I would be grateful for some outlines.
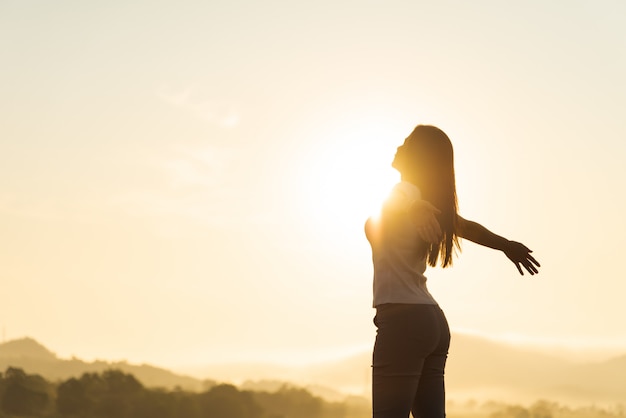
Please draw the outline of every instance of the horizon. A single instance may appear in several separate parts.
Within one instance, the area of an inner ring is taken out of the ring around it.
[[[190,371],[194,369],[212,366],[245,365],[260,366],[265,365],[292,368],[298,368],[343,361],[365,354],[371,353],[371,346],[366,345],[347,347],[315,353],[299,353],[299,357],[290,357],[280,353],[267,357],[249,357],[226,359],[215,361],[208,360],[203,363],[179,363],[165,364],[150,362],[141,359],[119,358],[91,358],[74,352],[68,353],[59,352],[45,343],[32,336],[23,336],[1,341],[0,345],[30,339],[41,345],[53,354],[60,360],[69,360],[75,358],[89,363],[100,361],[114,363],[118,362],[139,365],[143,364],[167,369],[173,371]],[[569,345],[560,340],[524,338],[518,335],[488,336],[472,330],[459,330],[451,329],[453,346],[456,337],[471,337],[487,342],[523,351],[558,357],[568,362],[581,364],[588,363],[602,362],[626,356],[626,343],[618,340],[608,342],[583,340],[573,341]]]
[[[622,379],[626,356],[622,350],[620,356],[606,360],[576,361],[561,354],[556,358],[544,351],[521,349],[517,346],[499,343],[475,336],[455,334],[459,342],[459,347],[453,349],[447,373],[448,399],[456,405],[460,402],[512,402],[528,404],[543,400],[570,406],[603,405],[610,407],[618,405],[624,393]],[[44,361],[30,348],[15,357],[16,344],[11,351],[0,355],[0,361],[4,366],[17,368],[32,376],[38,375],[51,382],[113,369],[134,376],[147,388],[165,388],[195,392],[206,390],[210,384],[231,384],[243,390],[256,390],[274,392],[283,385],[305,389],[314,395],[332,401],[344,401],[353,395],[367,400],[370,395],[370,350],[363,350],[352,356],[304,364],[287,364],[279,362],[252,362],[217,363],[174,368],[142,362],[136,363],[124,360],[112,361],[105,359],[89,362],[79,356],[67,360],[54,353],[54,360]],[[44,344],[29,337],[29,343],[45,348]],[[7,341],[23,345],[25,339]]]

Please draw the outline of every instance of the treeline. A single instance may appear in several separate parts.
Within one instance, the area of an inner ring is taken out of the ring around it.
[[[5,373],[0,373],[0,418],[198,418],[366,418],[371,416],[370,404],[362,398],[340,402],[328,402],[301,388],[285,385],[274,391],[243,390],[232,385],[211,383],[201,392],[148,388],[144,386],[132,375],[115,369],[97,373],[85,373],[79,378],[72,378],[58,382],[49,382],[40,375],[29,374],[18,368],[8,368]],[[547,401],[539,401],[527,407],[492,401],[481,404],[474,401],[462,404],[450,402],[448,406],[448,418],[626,418],[626,405],[620,404],[609,407],[594,406],[573,408]]]
[[[616,405],[613,407],[589,406],[573,408],[548,401],[542,400],[536,402],[528,407],[517,405],[507,405],[500,403],[492,403],[492,408],[496,410],[489,415],[490,418],[612,418],[625,417],[626,409],[621,405]]]
[[[369,405],[363,402],[327,402],[304,389],[286,385],[274,392],[240,390],[231,384],[216,384],[202,392],[145,388],[133,375],[117,370],[110,370],[100,373],[85,373],[81,377],[53,383],[38,375],[31,375],[18,368],[8,368],[0,377],[0,418],[30,417],[53,418],[222,418],[367,418],[370,414]]]
[[[448,405],[448,417],[453,418],[481,418],[485,417],[492,418],[626,418],[626,405],[618,404],[611,406],[602,406],[596,405],[576,407],[565,406],[558,403],[545,400],[540,400],[528,406],[526,406],[490,401],[480,405],[474,401],[470,401],[465,404],[456,404]]]

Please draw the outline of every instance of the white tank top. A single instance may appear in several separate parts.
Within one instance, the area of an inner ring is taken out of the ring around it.
[[[417,230],[409,218],[407,211],[412,202],[421,198],[419,187],[407,182],[400,182],[393,189],[389,198],[385,203],[378,218],[369,218],[366,224],[366,234],[372,248],[372,255],[374,272],[373,285],[373,306],[389,303],[424,304],[438,305],[428,290],[426,284],[427,279],[424,273],[426,269],[426,263],[424,247],[426,243],[418,237]]]

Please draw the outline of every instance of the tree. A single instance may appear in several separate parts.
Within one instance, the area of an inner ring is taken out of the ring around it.
[[[139,381],[133,376],[118,370],[107,370],[100,375],[96,373],[85,373],[78,379],[72,378],[60,384],[57,390],[57,411],[62,414],[73,415],[82,417],[93,416],[122,418],[127,416],[131,416],[134,406],[138,402],[145,390]]]
[[[300,418],[322,418],[323,408],[324,403],[322,399],[313,395],[305,389],[297,388],[284,385],[276,392],[271,393],[267,392],[258,392],[254,393],[254,398],[265,411],[272,416],[281,417],[292,417],[296,416]]]
[[[530,413],[533,418],[553,418],[553,411],[558,410],[558,404],[553,403],[543,400],[541,400],[534,403],[530,408]]]
[[[5,373],[4,378],[4,389],[1,401],[2,411],[10,415],[27,416],[40,416],[44,414],[48,408],[53,391],[50,384],[38,375],[27,375],[22,369],[9,367]]]
[[[227,384],[222,384],[214,387],[208,391],[199,395],[199,402],[201,417],[212,418],[260,418],[262,415],[262,410],[253,398],[251,392],[245,391],[239,391],[235,386]]]
[[[94,400],[88,396],[84,382],[75,378],[70,378],[70,379],[60,384],[57,389],[57,398],[56,402],[57,412],[68,415],[75,415],[84,416],[88,415],[88,412],[92,411],[94,406]]]

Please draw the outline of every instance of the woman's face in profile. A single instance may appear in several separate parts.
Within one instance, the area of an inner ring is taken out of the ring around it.
[[[392,167],[401,172],[406,168],[411,165],[411,160],[413,160],[413,166],[415,163],[415,147],[410,143],[410,139],[406,138],[403,144],[397,148],[396,153],[392,162]]]

